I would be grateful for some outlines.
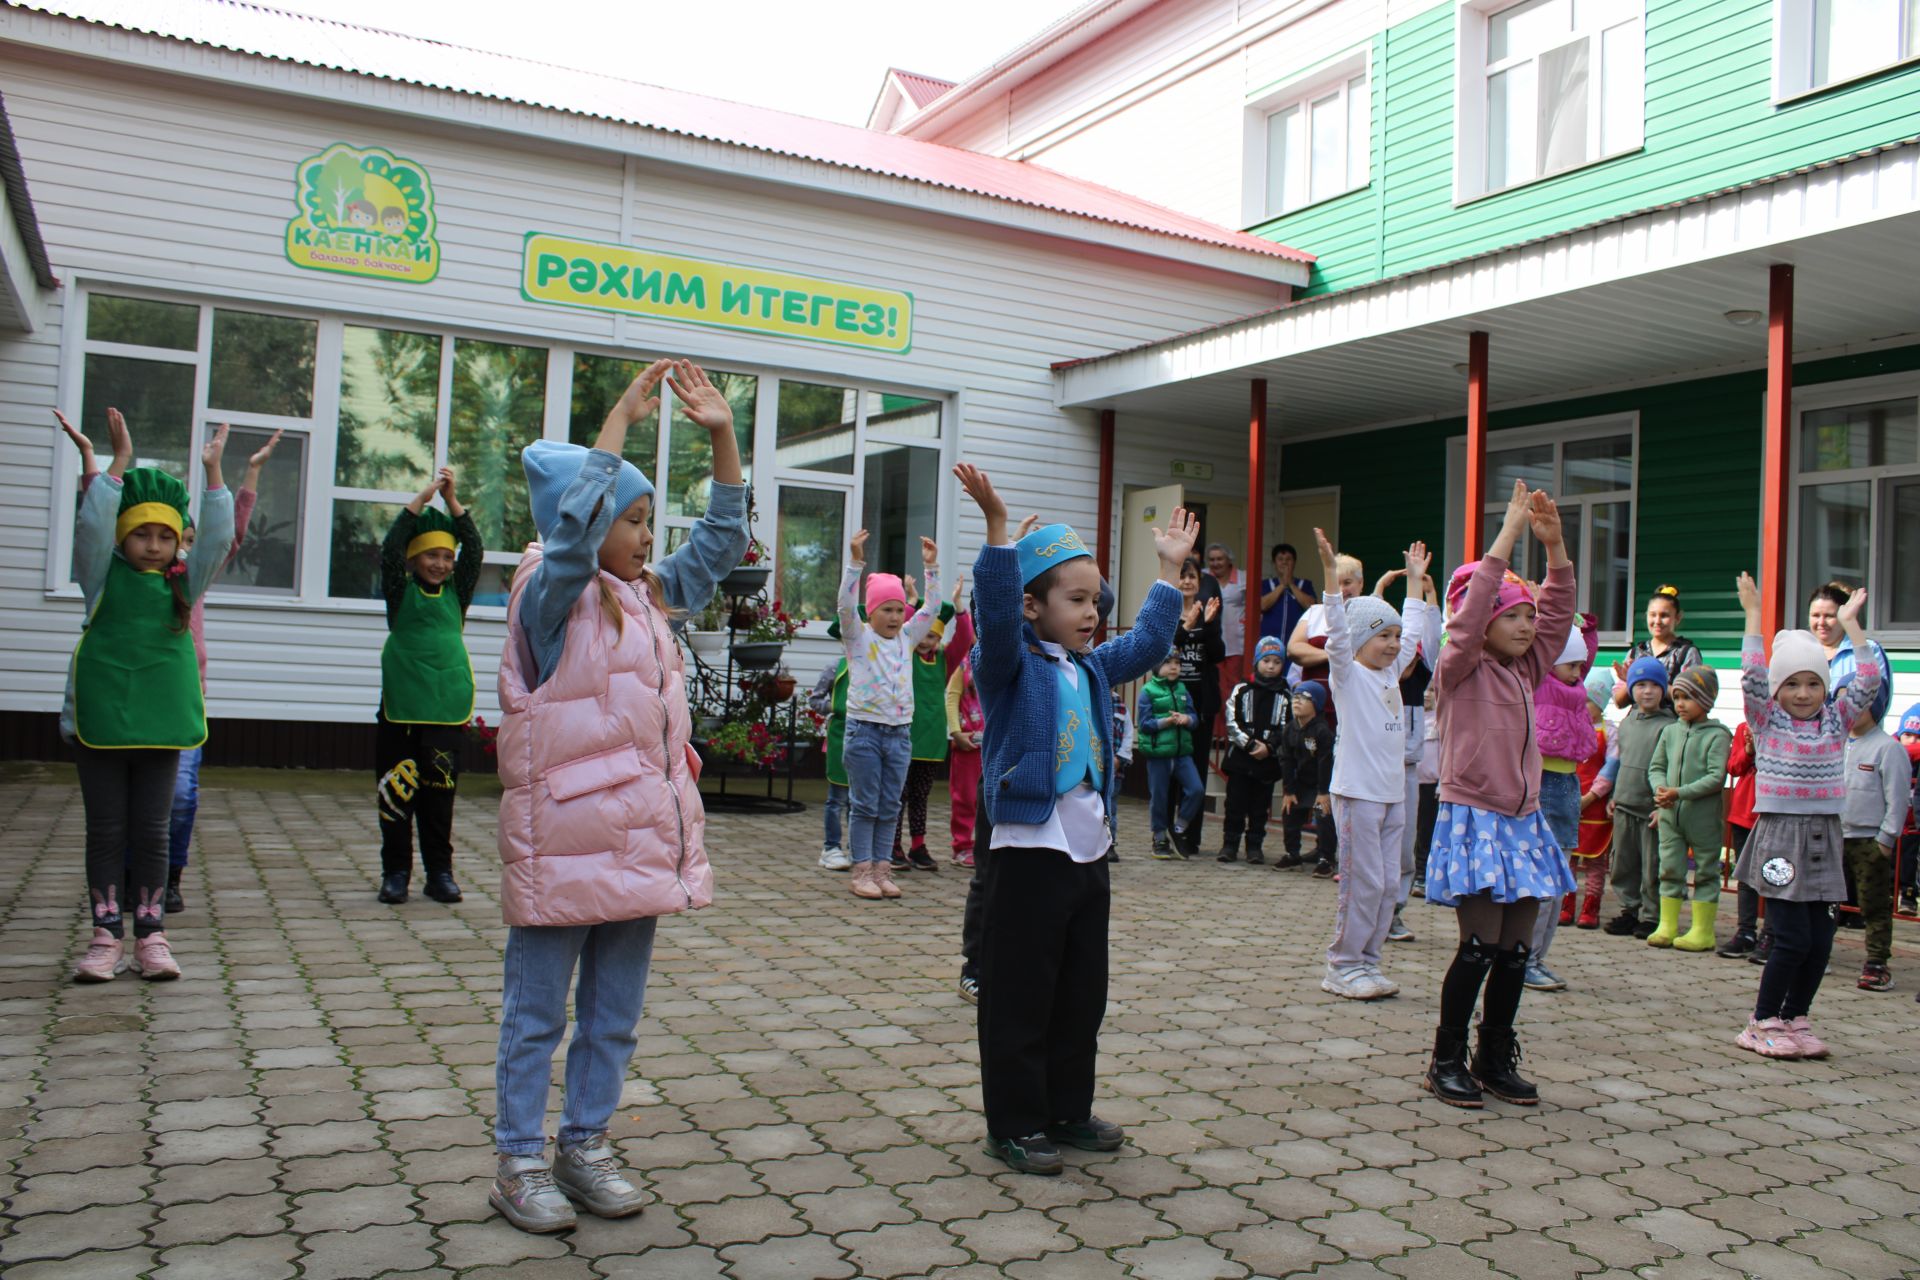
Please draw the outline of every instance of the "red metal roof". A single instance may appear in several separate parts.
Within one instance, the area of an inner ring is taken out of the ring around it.
[[[917,110],[923,108],[955,87],[957,82],[912,73],[894,67],[890,73],[896,78],[911,104]]]
[[[1311,263],[1311,255],[1040,166],[773,110],[234,0],[19,0],[15,7],[275,59],[578,114],[899,178],[1266,257]]]

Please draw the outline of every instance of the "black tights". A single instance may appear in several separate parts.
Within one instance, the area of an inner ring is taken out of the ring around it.
[[[1464,1036],[1483,983],[1482,1026],[1504,1031],[1512,1028],[1522,994],[1530,941],[1541,901],[1527,898],[1513,903],[1496,903],[1488,892],[1460,899],[1455,909],[1461,937],[1459,949],[1443,981],[1441,992],[1440,1026]]]
[[[1823,902],[1802,902],[1768,899],[1766,920],[1774,942],[1761,976],[1755,1014],[1756,1021],[1776,1017],[1786,1021],[1806,1015],[1820,986],[1832,949],[1835,921],[1831,905]]]

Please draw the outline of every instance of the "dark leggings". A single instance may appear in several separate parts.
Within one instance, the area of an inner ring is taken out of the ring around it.
[[[974,853],[975,861],[963,912],[962,931],[962,977],[978,977],[980,952],[985,910],[986,864],[991,855],[992,824],[986,805],[982,803],[977,812]]]
[[[124,937],[124,910],[133,908],[136,938],[164,930],[164,892],[168,875],[169,824],[180,755],[178,750],[98,749],[74,745],[85,814],[87,880],[94,924],[117,938]],[[131,893],[131,903],[121,902],[122,893]]]
[[[927,809],[929,797],[940,765],[938,761],[916,759],[911,761],[906,776],[901,814],[897,821],[893,841],[893,852],[901,852],[903,830],[910,835],[913,847],[924,846],[927,827]]]
[[[1766,919],[1773,946],[1761,976],[1754,1017],[1759,1020],[1777,1017],[1785,1021],[1806,1015],[1820,986],[1831,955],[1835,926],[1832,904],[1768,899]]]
[[[1209,785],[1214,723],[1223,703],[1218,687],[1218,667],[1207,665],[1202,680],[1184,683],[1195,705],[1196,724],[1191,735],[1193,742],[1192,758],[1195,764],[1203,798]],[[1204,801],[1191,828],[1196,841],[1205,816]]]
[[[1415,840],[1415,874],[1424,879],[1438,809],[1437,783],[1420,783],[1419,788]]]

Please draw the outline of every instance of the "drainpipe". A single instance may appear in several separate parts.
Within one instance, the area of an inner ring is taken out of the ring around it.
[[[1243,652],[1247,657],[1250,679],[1252,658],[1259,640],[1261,611],[1258,607],[1260,568],[1266,563],[1263,554],[1267,419],[1267,383],[1265,379],[1253,379],[1250,384],[1249,480],[1246,575]]]
[[[1113,484],[1116,410],[1107,409],[1099,411],[1098,520],[1096,546],[1099,569],[1103,578],[1111,584],[1114,580],[1111,547],[1114,518],[1113,507]],[[1095,644],[1105,638],[1109,618],[1101,617],[1096,631]]]
[[[1488,333],[1474,330],[1469,337],[1465,493],[1464,562],[1472,563],[1482,557],[1486,478],[1488,367]]]
[[[1762,637],[1770,647],[1774,635],[1786,624],[1787,526],[1789,491],[1788,453],[1793,370],[1792,365],[1794,266],[1776,263],[1770,270],[1765,419],[1763,425],[1763,470],[1761,500],[1761,568],[1759,584],[1762,608]]]

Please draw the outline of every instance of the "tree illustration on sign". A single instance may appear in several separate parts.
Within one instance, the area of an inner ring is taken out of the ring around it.
[[[336,230],[377,232],[412,241],[426,233],[429,225],[428,198],[420,173],[379,153],[362,153],[343,145],[335,145],[305,167],[301,191],[302,203],[315,227]]]

